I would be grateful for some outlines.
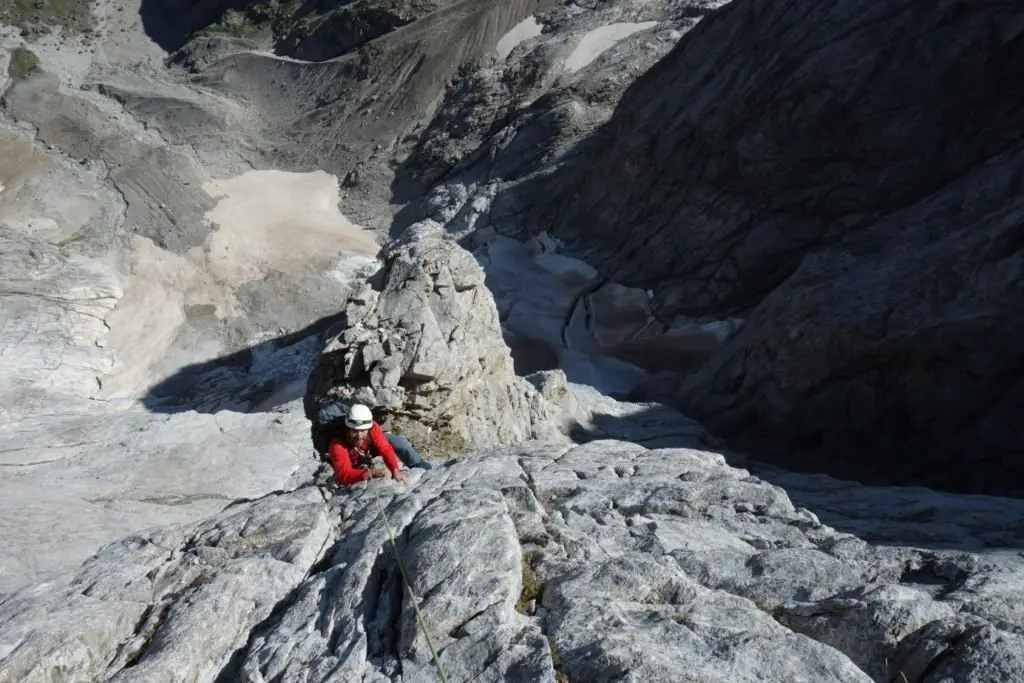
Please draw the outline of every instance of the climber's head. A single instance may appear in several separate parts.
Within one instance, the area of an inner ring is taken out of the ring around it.
[[[345,419],[345,425],[347,429],[347,435],[350,441],[354,443],[359,443],[365,440],[366,436],[373,424],[373,416],[371,411],[366,405],[360,404],[352,404],[349,409]]]

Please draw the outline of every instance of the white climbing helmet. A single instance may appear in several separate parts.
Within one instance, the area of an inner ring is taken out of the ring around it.
[[[345,421],[346,426],[351,429],[360,430],[370,429],[373,422],[373,416],[370,408],[362,404],[353,404],[349,409]]]

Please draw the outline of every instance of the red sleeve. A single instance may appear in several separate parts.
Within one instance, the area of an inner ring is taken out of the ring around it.
[[[369,434],[370,439],[376,451],[380,454],[389,470],[396,473],[399,469],[399,463],[395,452],[379,424],[374,422]]]
[[[332,439],[329,446],[328,453],[329,459],[338,482],[342,485],[350,485],[362,481],[367,470],[360,468],[353,467],[349,453],[347,448],[343,446],[338,439]]]

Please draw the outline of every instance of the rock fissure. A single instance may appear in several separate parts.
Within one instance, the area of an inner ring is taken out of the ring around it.
[[[124,644],[108,667],[108,671],[118,672],[124,669],[129,669],[136,665],[152,642],[173,604],[172,599],[166,599],[157,604],[149,605],[135,628],[130,641]]]
[[[579,292],[575,295],[567,308],[560,335],[563,348],[568,349],[572,348],[569,341],[569,333],[577,311],[582,303],[586,309],[588,297],[599,290],[609,282],[605,279],[601,279]],[[590,314],[585,312],[585,328],[590,330]]]

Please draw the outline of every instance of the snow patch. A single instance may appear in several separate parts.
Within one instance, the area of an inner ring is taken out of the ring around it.
[[[576,73],[591,63],[602,53],[612,47],[618,42],[634,33],[654,27],[659,22],[651,21],[650,22],[632,23],[625,22],[609,24],[592,30],[585,34],[580,42],[566,60],[565,65],[565,70],[570,73]]]
[[[345,284],[350,284],[367,279],[383,265],[379,259],[362,254],[347,254],[338,259],[328,271],[330,277],[340,283]]]
[[[186,320],[185,310],[195,305],[210,305],[221,320],[245,314],[235,296],[240,286],[277,271],[299,282],[306,274],[327,272],[342,281],[355,282],[374,266],[379,246],[374,234],[350,222],[338,209],[340,189],[337,177],[326,172],[294,173],[275,170],[255,170],[231,178],[207,182],[202,188],[218,201],[205,217],[216,228],[203,243],[183,256],[164,251],[147,238],[135,236],[135,263],[123,289],[126,293],[107,321],[110,330],[103,342],[118,353],[119,365],[104,381],[101,398],[129,398],[147,389],[156,365],[167,368],[171,362],[193,362],[198,349],[192,348],[190,358],[171,357],[173,344]],[[205,350],[211,358],[224,352],[216,343]]]
[[[538,24],[535,17],[531,15],[517,24],[498,40],[496,51],[500,59],[505,60],[513,49],[524,41],[540,35],[542,31],[542,25]]]
[[[280,55],[270,51],[264,50],[242,50],[235,54],[244,54],[267,58],[272,60],[296,64],[313,64],[314,62],[299,59],[285,55]]]
[[[338,211],[339,185],[336,176],[325,172],[293,173],[276,170],[253,170],[231,179],[207,182],[203,189],[218,201],[206,218],[219,228],[209,238],[205,251],[208,268],[218,279],[236,286],[250,280],[262,278],[271,268],[291,274],[308,271],[311,264],[320,262],[327,268],[339,255],[350,254],[374,257],[380,247],[373,233],[353,224]]]

